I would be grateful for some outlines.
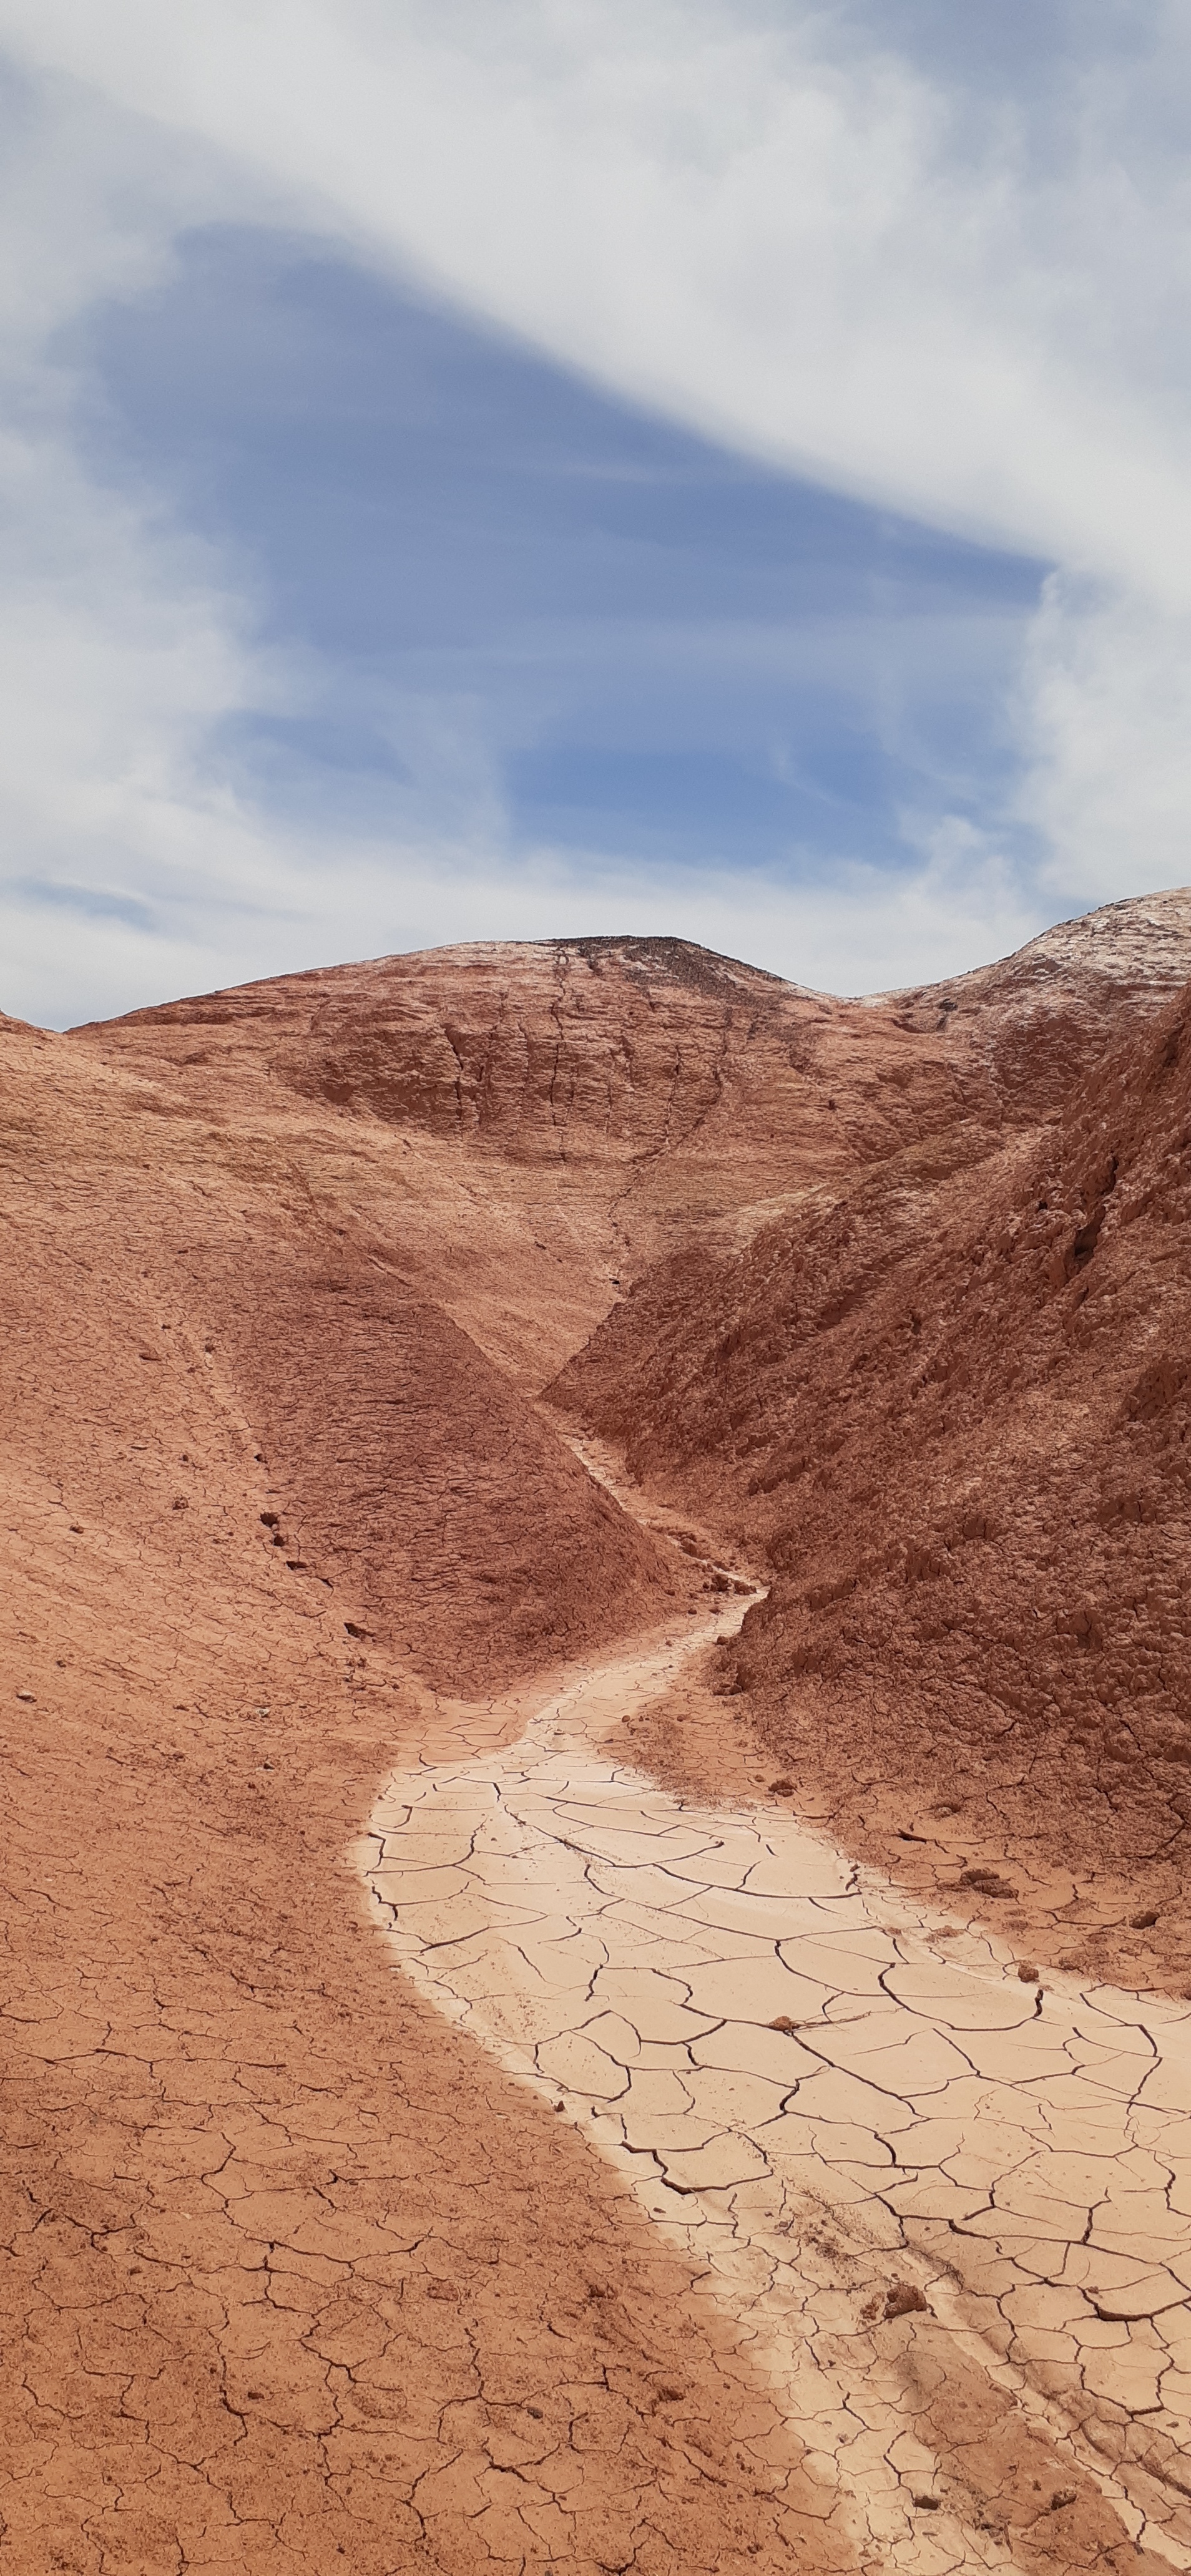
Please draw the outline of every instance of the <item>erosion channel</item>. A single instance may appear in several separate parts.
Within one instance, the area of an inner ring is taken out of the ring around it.
[[[384,1785],[359,1858],[395,1960],[434,2004],[585,2133],[747,2336],[847,2549],[861,2564],[917,2571],[1018,2567],[1017,2535],[965,2476],[965,2454],[1018,2433],[1036,2447],[1039,2509],[1069,2517],[1090,2480],[1139,2548],[1191,2567],[1191,2004],[1034,1972],[985,1930],[927,1911],[772,1802],[697,1806],[658,1787],[608,1742],[625,1717],[667,1691],[684,1659],[737,1627],[753,1594],[743,1587],[701,1623],[592,1664],[545,1694],[510,1741],[517,1701],[483,1703]],[[618,1479],[618,1500],[644,1518],[644,1499]]]

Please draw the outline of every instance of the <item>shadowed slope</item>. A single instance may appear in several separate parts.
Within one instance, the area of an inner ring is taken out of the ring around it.
[[[672,1265],[625,1305],[560,1381],[558,1393],[625,1446],[635,1470],[739,1530],[777,1576],[728,1662],[779,1760],[830,1783],[841,1812],[861,1788],[895,1790],[975,1843],[1078,1872],[1114,1866],[1162,1907],[1182,1888],[1191,1750],[1187,1610],[1191,1533],[1191,1269],[1191,1051],[1187,992],[1085,1078],[1058,1124],[925,1196],[873,1178],[762,1230],[738,1260]],[[1153,1936],[1185,1955],[1181,1918]]]

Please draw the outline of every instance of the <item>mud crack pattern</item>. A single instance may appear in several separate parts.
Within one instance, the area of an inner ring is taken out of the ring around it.
[[[659,2225],[700,2261],[715,2296],[747,2329],[859,2558],[914,2571],[1018,2565],[1014,2536],[995,2515],[967,2511],[937,2447],[919,2438],[912,2380],[973,2369],[1019,2408],[1048,2459],[1092,2473],[1135,2541],[1179,2567],[1191,2566],[1191,2009],[1185,2003],[1056,1981],[1040,1989],[991,1938],[921,1911],[784,1813],[686,1806],[600,1748],[610,1722],[663,1688],[684,1650],[673,1643],[593,1670],[541,1710],[516,1742],[493,1753],[492,1711],[461,1727],[455,1748],[391,1778],[372,1815],[364,1865],[397,1959],[436,2003],[548,2097],[620,2166]],[[1049,2509],[1060,2517],[1074,2493],[1051,2483]]]

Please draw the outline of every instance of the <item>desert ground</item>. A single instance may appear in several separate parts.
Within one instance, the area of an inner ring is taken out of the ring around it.
[[[4,1938],[0,2569],[4,2575],[487,2576],[736,2576],[1191,2568],[1191,1701],[1188,1673],[1191,1356],[1191,891],[1112,905],[948,983],[847,1003],[665,938],[462,946],[244,986],[57,1035],[2,1018]]]

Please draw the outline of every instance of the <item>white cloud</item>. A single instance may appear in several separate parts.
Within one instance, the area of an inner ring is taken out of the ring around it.
[[[253,645],[249,605],[221,585],[218,560],[145,507],[89,483],[63,439],[44,428],[36,438],[0,441],[0,818],[3,943],[0,1008],[58,1026],[258,975],[463,938],[536,937],[619,931],[687,936],[805,982],[853,992],[950,972],[1025,938],[1040,920],[997,847],[959,824],[934,830],[900,878],[861,865],[835,869],[831,882],[796,886],[763,872],[708,868],[650,875],[600,851],[513,850],[485,758],[483,736],[461,706],[452,732],[440,703],[398,709],[401,747],[419,778],[411,800],[415,835],[349,836],[297,819],[281,824],[234,790],[208,753],[211,731],[242,709],[299,706],[310,677],[298,659],[271,659]]]
[[[92,989],[104,955],[127,958],[139,943],[159,956],[155,977],[181,965],[203,902],[231,916],[276,906],[285,871],[282,848],[204,774],[201,757],[207,730],[228,712],[265,695],[271,676],[237,635],[238,605],[219,591],[216,567],[117,497],[94,489],[60,441],[44,434],[35,441],[0,443],[0,686],[6,715],[0,754],[0,830],[4,854],[4,963],[0,1003],[25,1016],[63,1019]]]
[[[1020,733],[1027,766],[1018,804],[1046,850],[1039,886],[1057,906],[1112,900],[1122,893],[1191,883],[1191,612],[1167,611],[1136,592],[1119,592],[1056,575],[1046,585],[1041,610],[1033,625],[1020,687]]]
[[[764,452],[949,524],[984,530],[1165,595],[1191,590],[1191,482],[1181,317],[1191,269],[1186,158],[1161,121],[1191,66],[1191,36],[1176,10],[1153,7],[1132,57],[1090,58],[1062,95],[1043,149],[1023,110],[974,119],[971,102],[815,7],[772,9],[695,0],[531,0],[495,12],[475,0],[253,0],[116,0],[84,12],[71,0],[0,0],[0,34],[31,61],[72,72],[120,102],[214,145],[375,256],[411,261],[473,306],[626,390]]]
[[[1044,116],[1005,102],[988,110],[831,10],[670,0],[434,0],[173,0],[168,12],[144,0],[0,0],[0,36],[29,78],[8,104],[0,209],[0,396],[11,427],[0,453],[0,665],[6,695],[0,810],[10,881],[0,1003],[58,1020],[256,972],[448,937],[622,928],[682,931],[809,980],[851,990],[953,970],[1024,938],[1055,910],[1191,875],[1182,853],[1191,695],[1191,485],[1183,315],[1191,261],[1186,154],[1170,103],[1187,94],[1191,31],[1172,3],[1143,11],[1129,57],[1089,54]],[[1021,813],[1048,849],[1044,872],[1027,884],[991,835],[944,823],[900,880],[843,869],[830,890],[707,873],[653,888],[601,858],[511,855],[478,767],[465,820],[399,849],[279,830],[212,768],[211,729],[244,707],[293,705],[307,675],[262,656],[230,570],[177,534],[149,494],[134,503],[89,481],[70,445],[71,383],[54,353],[56,328],[100,295],[136,292],[163,268],[178,231],[207,217],[269,214],[340,237],[363,259],[410,269],[570,364],[750,449],[943,524],[1033,547],[1061,566],[1035,628],[1020,690]]]

